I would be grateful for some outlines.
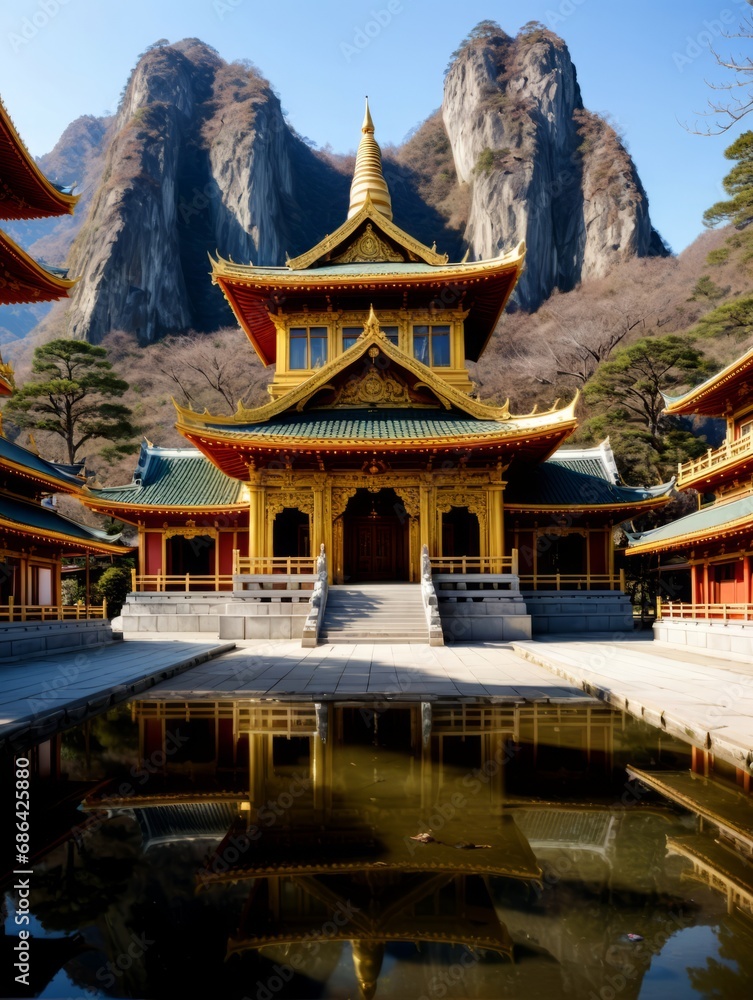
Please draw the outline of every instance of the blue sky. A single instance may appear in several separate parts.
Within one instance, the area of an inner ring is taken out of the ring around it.
[[[441,0],[319,0],[67,0],[15,0],[0,7],[0,93],[33,155],[47,152],[73,117],[115,110],[124,83],[139,54],[156,39],[195,36],[214,46],[225,59],[249,58],[262,70],[278,93],[293,125],[303,135],[343,153],[356,147],[364,94],[369,93],[380,143],[400,142],[406,133],[441,104],[444,69],[454,48],[475,24],[486,17],[497,21],[511,35],[530,19],[541,20],[562,35],[570,48],[587,108],[609,113],[621,128],[648,192],[653,222],[676,251],[687,245],[702,230],[701,213],[722,195],[721,180],[731,166],[722,153],[743,127],[713,139],[691,134],[681,124],[693,125],[713,94],[705,81],[725,83],[731,76],[715,64],[709,42],[722,54],[753,55],[753,42],[724,40],[722,30],[732,31],[751,10],[748,0],[467,0],[452,3]]]

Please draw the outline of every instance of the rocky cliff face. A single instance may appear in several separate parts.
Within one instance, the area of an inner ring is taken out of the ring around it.
[[[304,249],[311,227],[326,227],[330,222],[331,199],[321,198],[303,227],[301,205],[309,203],[308,180],[313,188],[327,170],[285,123],[279,101],[256,71],[245,65],[225,63],[212,49],[195,39],[154,49],[142,58],[133,73],[110,133],[102,181],[86,222],[72,250],[69,267],[82,278],[73,295],[69,318],[70,335],[97,343],[112,328],[132,332],[145,344],[167,333],[188,329],[208,330],[232,322],[231,312],[209,281],[207,253],[216,251],[240,261],[282,263],[285,251]],[[330,169],[341,189],[346,181]]]
[[[110,121],[91,120],[81,136],[80,164],[70,136],[46,167],[80,169],[89,189],[77,212],[80,228],[68,260],[72,273],[82,276],[68,305],[66,333],[96,343],[113,328],[133,333],[145,344],[171,331],[215,329],[234,321],[221,295],[209,282],[207,254],[217,251],[238,261],[275,265],[308,248],[345,219],[350,178],[349,160],[315,152],[287,125],[277,98],[251,63],[225,63],[214,50],[194,38],[148,50],[133,72],[117,115]],[[457,259],[469,248],[472,258],[491,257],[525,239],[528,245],[527,267],[515,299],[524,308],[536,308],[555,288],[569,289],[585,277],[601,275],[615,263],[631,256],[666,252],[650,223],[646,196],[631,160],[610,125],[584,109],[574,69],[564,42],[546,31],[525,32],[515,38],[489,30],[465,43],[447,74],[443,106],[400,148],[385,158],[385,173],[392,192],[396,223]]]
[[[528,249],[526,270],[516,291],[516,302],[527,308],[535,308],[556,288],[567,291],[584,278],[604,275],[619,259],[667,252],[650,224],[647,197],[630,158],[610,125],[584,109],[575,70],[564,42],[552,33],[534,28],[513,38],[499,31],[468,41],[447,73],[442,113],[460,183],[470,187],[470,204],[464,236],[475,258],[491,257],[525,239]]]

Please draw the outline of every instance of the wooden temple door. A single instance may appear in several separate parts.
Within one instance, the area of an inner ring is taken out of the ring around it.
[[[349,503],[343,517],[343,576],[345,582],[396,581],[409,579],[409,519],[405,514],[401,502],[392,489],[385,489],[375,492],[359,489]]]
[[[381,518],[373,519],[367,518],[354,519],[351,536],[352,540],[351,563],[354,578],[362,581],[395,579],[399,576],[398,567],[401,545],[398,529],[399,525],[395,520]]]

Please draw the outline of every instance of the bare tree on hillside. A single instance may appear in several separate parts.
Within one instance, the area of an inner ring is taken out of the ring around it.
[[[224,405],[230,413],[234,412],[239,401],[254,402],[262,398],[263,386],[269,379],[250,346],[242,342],[240,331],[230,330],[212,334],[193,334],[169,338],[162,342],[155,366],[167,388],[189,405]]]

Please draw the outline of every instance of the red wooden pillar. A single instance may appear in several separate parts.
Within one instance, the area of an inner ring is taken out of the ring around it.
[[[709,604],[713,603],[711,598],[710,589],[710,569],[708,561],[703,563],[703,603]]]
[[[702,596],[699,592],[699,585],[697,569],[697,565],[695,563],[691,565],[691,603],[694,604],[702,603]]]
[[[751,574],[750,557],[747,555],[743,555],[743,593],[742,602],[746,604],[751,604]],[[745,617],[748,618],[747,609],[746,611]]]

